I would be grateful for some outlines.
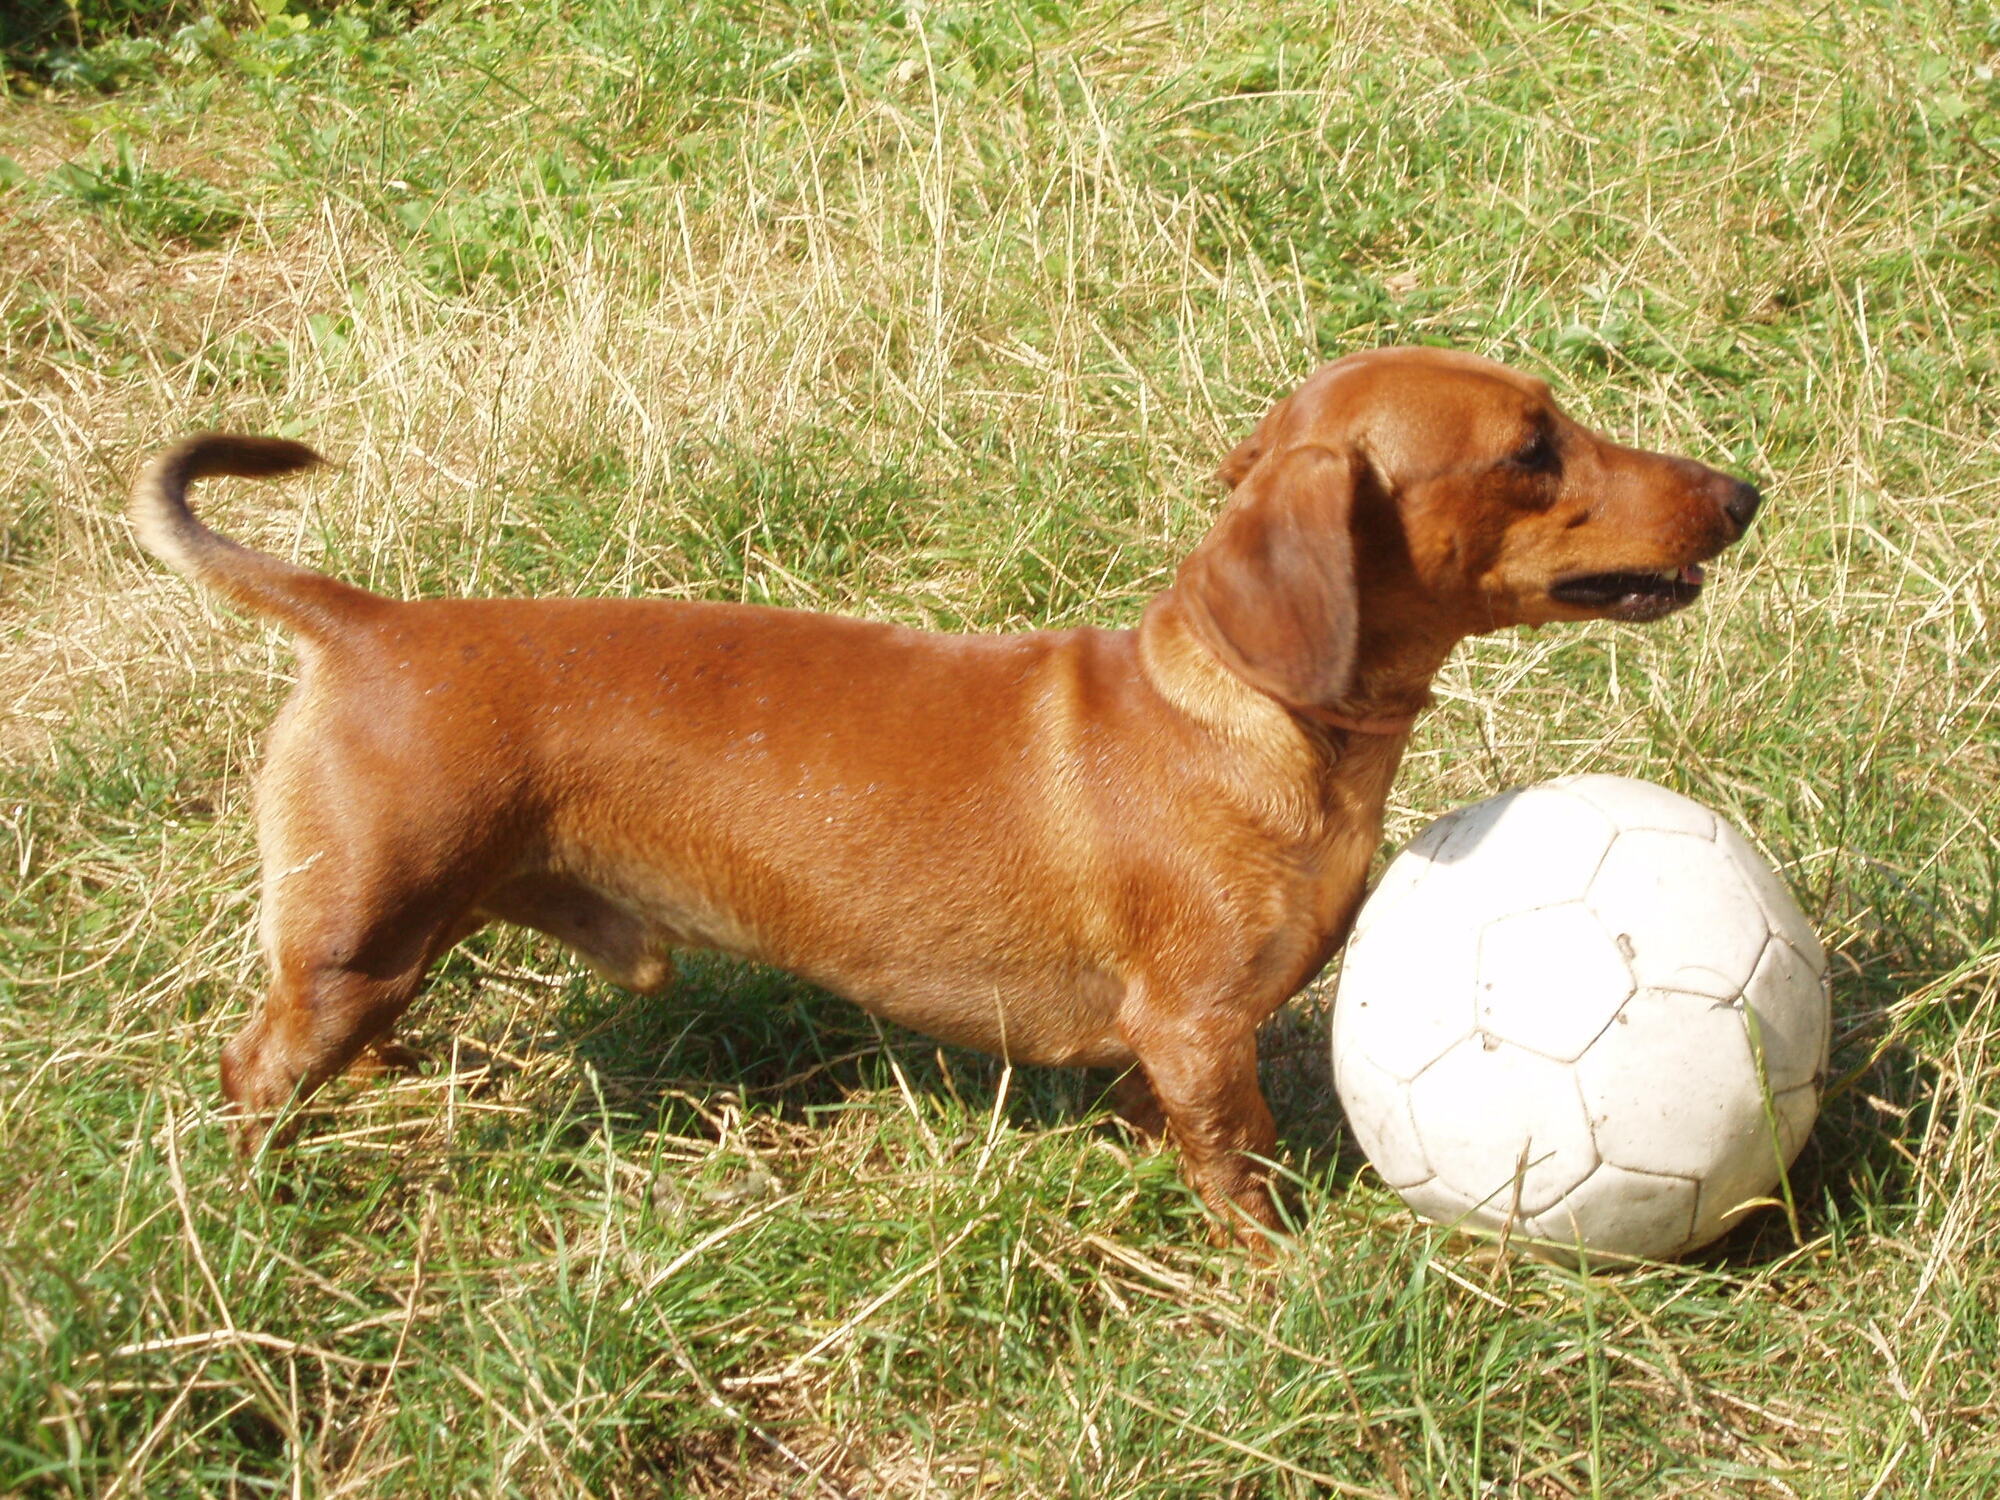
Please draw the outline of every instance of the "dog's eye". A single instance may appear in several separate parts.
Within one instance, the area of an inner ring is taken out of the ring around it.
[[[1546,429],[1537,429],[1531,437],[1506,460],[1511,467],[1536,472],[1547,471],[1555,466],[1557,455],[1554,443]]]

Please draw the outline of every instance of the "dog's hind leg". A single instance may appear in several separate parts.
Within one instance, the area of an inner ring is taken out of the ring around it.
[[[247,1157],[256,1152],[285,1108],[302,1102],[372,1048],[394,1062],[403,1051],[390,1037],[394,1024],[417,994],[427,969],[454,943],[480,924],[470,913],[470,893],[382,879],[393,863],[369,861],[368,882],[360,880],[352,857],[333,844],[308,868],[282,869],[267,875],[263,927],[272,984],[251,1022],[224,1047],[221,1072],[224,1096],[237,1117],[231,1124],[238,1150]]]
[[[256,1016],[223,1049],[221,1075],[224,1095],[235,1115],[231,1128],[239,1154],[255,1155],[286,1106],[304,1101],[386,1033],[417,991],[423,967],[414,965],[399,973],[380,975],[342,965],[294,958],[278,963],[278,972]]]
[[[369,1051],[391,1066],[414,1058],[392,1040],[392,1027],[417,994],[429,966],[486,919],[476,900],[503,853],[494,825],[409,775],[370,777],[378,792],[368,798],[336,795],[348,779],[329,774],[347,748],[329,736],[310,739],[292,734],[276,744],[260,792],[263,858],[262,943],[271,976],[270,988],[251,1021],[223,1049],[222,1084],[238,1149],[247,1156],[261,1148],[277,1118]]]

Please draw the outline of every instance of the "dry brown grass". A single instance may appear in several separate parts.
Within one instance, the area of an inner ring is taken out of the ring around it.
[[[13,1240],[1,1260],[0,1464],[48,1463],[40,1488],[160,1495],[282,1482],[303,1493],[808,1494],[1972,1495],[1996,1482],[1993,1119],[2000,1094],[1994,878],[2000,415],[1994,392],[1992,41],[1944,9],[1468,9],[1446,5],[1093,7],[1008,27],[928,9],[922,27],[737,5],[663,28],[608,5],[453,14],[369,54],[326,24],[308,61],[265,76],[275,42],[112,98],[0,104],[0,149],[27,181],[0,196],[0,1147]],[[1583,768],[1653,776],[1719,806],[1782,862],[1839,966],[1839,1078],[1799,1178],[1804,1240],[1765,1224],[1702,1264],[1591,1284],[1422,1233],[1340,1148],[1308,1007],[1272,1037],[1270,1079],[1314,1216],[1300,1261],[1273,1275],[1209,1254],[1169,1172],[1087,1122],[1094,1082],[1001,1076],[763,976],[715,965],[664,1005],[635,1006],[522,939],[494,939],[446,967],[418,1019],[435,1071],[339,1097],[286,1205],[237,1193],[211,1126],[211,1059],[257,985],[245,788],[289,655],[136,555],[119,516],[124,481],[149,447],[201,425],[288,432],[340,461],[297,485],[205,489],[204,513],[232,535],[395,594],[547,588],[753,598],[982,628],[1128,620],[1207,521],[1212,467],[1276,393],[1348,346],[1442,338],[1546,371],[1576,414],[1634,440],[1739,465],[1766,483],[1770,509],[1694,614],[1648,634],[1608,628],[1481,640],[1451,664],[1392,804],[1392,836],[1499,787]],[[161,193],[197,177],[233,199],[242,223],[202,246],[156,232]],[[112,163],[119,133],[155,174],[94,207],[54,183],[63,163]],[[438,217],[483,204],[460,248],[513,257],[502,272],[457,274]],[[784,1185],[769,1201],[728,1197],[758,1163]]]

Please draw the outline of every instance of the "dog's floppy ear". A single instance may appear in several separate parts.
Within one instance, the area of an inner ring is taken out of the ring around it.
[[[1351,686],[1358,629],[1358,606],[1351,524],[1359,460],[1324,447],[1310,445],[1260,463],[1253,458],[1222,516],[1177,572],[1177,589],[1195,633],[1226,666],[1256,687],[1295,707],[1322,705],[1341,698]]]

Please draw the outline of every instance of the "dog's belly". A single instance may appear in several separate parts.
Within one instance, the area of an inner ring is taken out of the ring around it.
[[[793,871],[755,903],[739,905],[730,899],[737,867],[705,871],[671,857],[634,860],[600,852],[571,861],[590,872],[564,881],[592,899],[568,901],[568,911],[587,905],[600,912],[585,931],[558,931],[546,919],[528,923],[572,943],[609,977],[641,989],[653,986],[632,980],[675,947],[716,950],[785,969],[888,1020],[948,1043],[987,1051],[1026,1065],[1125,1066],[1133,1059],[1115,1024],[1125,985],[1056,931],[1025,931],[1007,922],[1008,894],[986,889],[984,902],[963,906],[890,883],[821,878],[824,872]]]
[[[994,1054],[1016,1063],[1052,1066],[1124,1067],[1135,1059],[1112,1023],[1123,986],[1104,975],[1078,972],[1060,976],[976,961],[960,963],[927,955],[914,961],[871,962],[849,975],[841,963],[795,966],[795,971],[890,1021],[945,1042]]]

